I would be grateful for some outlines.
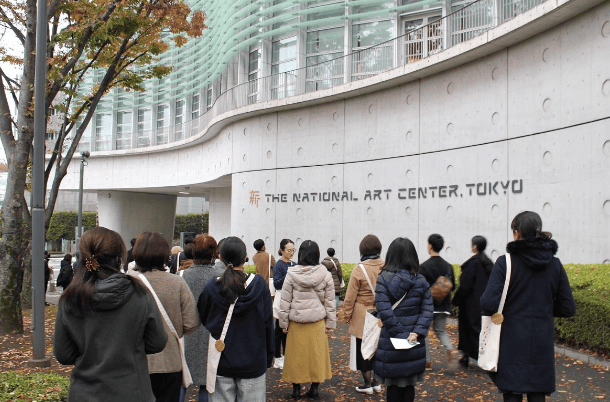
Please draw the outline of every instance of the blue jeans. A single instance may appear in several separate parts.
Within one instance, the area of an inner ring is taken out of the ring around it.
[[[205,385],[201,386],[200,385],[198,396],[198,402],[208,402],[208,393],[206,389]],[[185,402],[186,396],[186,388],[182,387],[181,388],[180,397],[179,402]]]
[[[438,338],[441,344],[447,351],[454,350],[455,348],[451,342],[450,338],[445,329],[446,326],[447,314],[443,313],[433,313],[433,322],[432,327]],[[425,337],[426,357],[426,362],[430,362],[429,343],[429,336]]]
[[[246,379],[218,376],[216,377],[215,392],[209,396],[211,402],[266,402],[266,373],[261,376],[256,378]]]

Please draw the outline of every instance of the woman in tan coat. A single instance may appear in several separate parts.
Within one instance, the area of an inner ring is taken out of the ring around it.
[[[332,377],[327,335],[336,325],[336,314],[334,300],[334,284],[331,274],[320,262],[320,253],[318,245],[314,241],[306,240],[300,247],[298,255],[298,265],[289,269],[282,287],[279,317],[280,326],[287,335],[287,339],[282,380],[293,384],[292,399],[301,399],[301,383],[311,383],[311,389],[305,394],[309,398],[318,399],[318,384]]]
[[[193,295],[190,289],[182,277],[166,272],[165,263],[168,259],[170,252],[169,244],[160,233],[146,232],[137,237],[133,250],[133,256],[137,265],[135,270],[130,271],[130,274],[150,283],[168,316],[175,331],[179,337],[193,332],[201,325]],[[178,401],[182,383],[182,364],[180,346],[172,331],[164,321],[163,326],[167,334],[168,340],[166,345],[162,352],[156,354],[148,355],[148,366],[153,392],[157,401]]]
[[[380,241],[375,235],[369,234],[363,238],[359,246],[361,261],[352,271],[344,300],[344,315],[346,322],[350,324],[349,332],[351,336],[350,357],[350,368],[361,372],[364,382],[364,387],[357,386],[356,391],[360,393],[369,394],[382,391],[371,374],[372,366],[372,360],[363,360],[361,349],[362,340],[366,311],[375,307],[375,289],[377,278],[385,262],[380,257],[382,246]]]

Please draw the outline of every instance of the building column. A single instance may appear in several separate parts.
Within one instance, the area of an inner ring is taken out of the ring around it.
[[[222,188],[212,188],[206,197],[209,202],[209,234],[214,237],[218,241],[226,237],[230,236],[232,232],[231,227],[231,187],[224,187]]]
[[[99,225],[118,232],[127,246],[130,240],[143,232],[147,231],[158,232],[164,235],[169,244],[172,245],[177,197],[173,195],[169,195],[118,191],[98,191],[97,195],[98,203],[98,215]]]

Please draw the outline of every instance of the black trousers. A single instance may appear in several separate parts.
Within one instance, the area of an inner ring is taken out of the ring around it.
[[[282,356],[282,349],[285,352],[287,335],[283,333],[283,331],[279,324],[279,320],[276,319],[274,332],[275,338],[275,349],[274,358],[278,358]]]
[[[180,395],[180,391],[182,384],[182,371],[174,373],[151,373],[150,377],[153,393],[156,399],[156,402],[175,402],[179,401]]]
[[[522,402],[523,398],[523,394],[516,394],[507,392],[503,394],[504,398],[504,402]],[[527,393],[527,398],[528,402],[544,402],[546,395],[543,393]]]

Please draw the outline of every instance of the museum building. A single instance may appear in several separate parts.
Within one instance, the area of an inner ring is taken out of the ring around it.
[[[167,77],[146,82],[146,92],[136,93],[116,90],[103,98],[79,146],[91,153],[85,175],[85,191],[97,193],[100,224],[120,232],[126,240],[147,229],[172,234],[177,197],[206,196],[210,210],[210,234],[219,239],[233,234],[244,239],[250,251],[253,240],[263,238],[273,250],[282,238],[317,241],[323,251],[333,245],[341,261],[357,262],[359,240],[369,232],[379,236],[385,248],[398,235],[414,240],[422,261],[426,259],[426,239],[431,232],[444,235],[447,248],[440,254],[454,264],[469,258],[471,236],[484,235],[492,259],[504,253],[513,215],[523,210],[535,210],[559,243],[562,262],[610,262],[606,239],[610,238],[610,48],[610,2],[597,0],[509,0],[439,1],[383,0],[319,1],[190,0],[192,9],[206,11],[208,28],[202,36],[163,54],[160,62],[175,67]],[[78,189],[78,163],[73,163],[61,189]]]

